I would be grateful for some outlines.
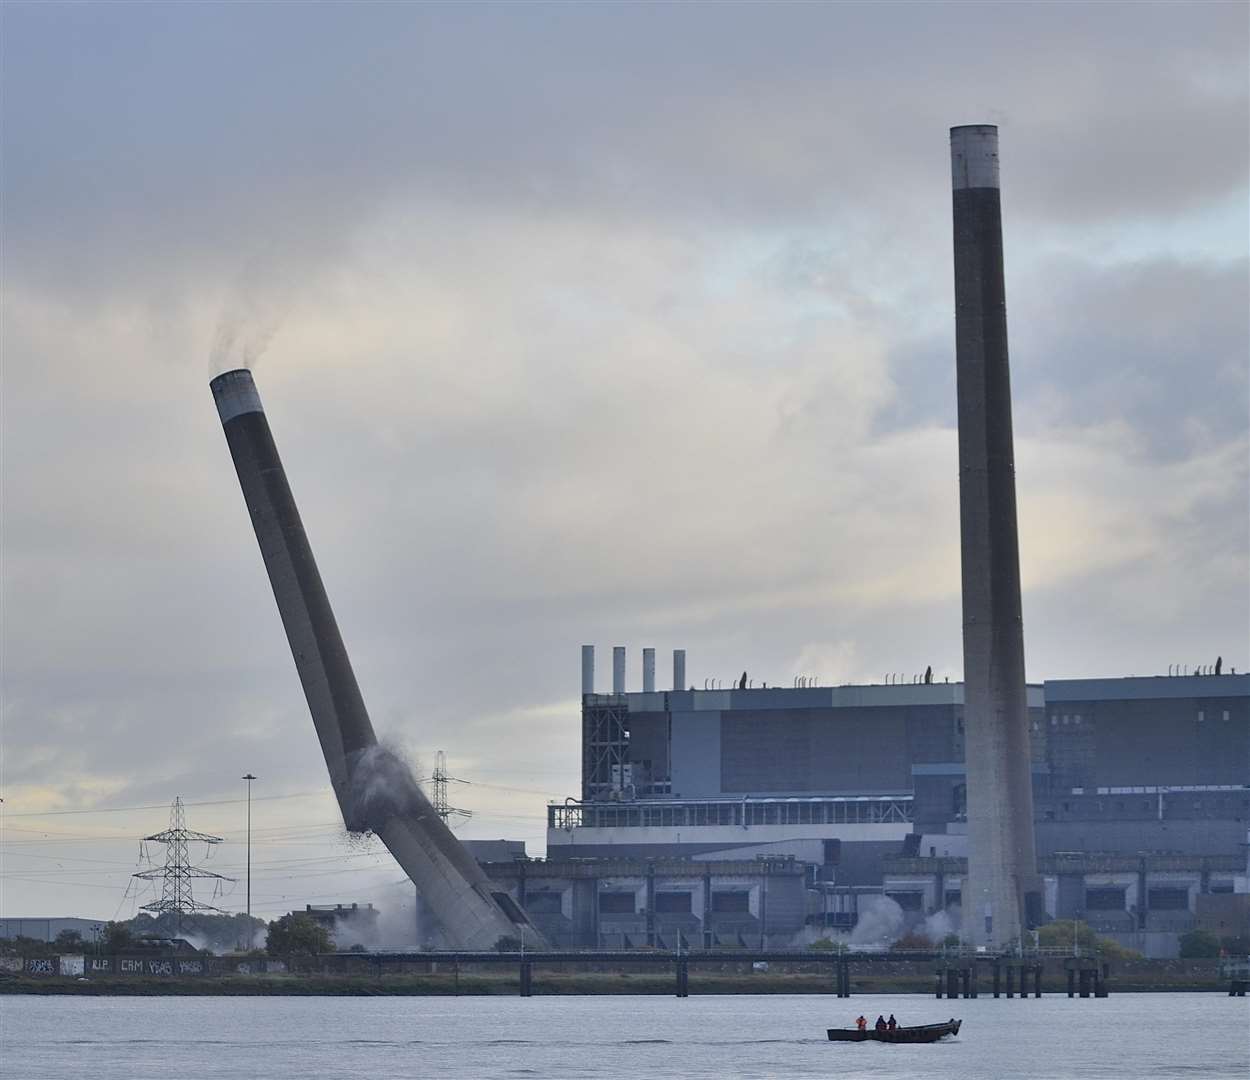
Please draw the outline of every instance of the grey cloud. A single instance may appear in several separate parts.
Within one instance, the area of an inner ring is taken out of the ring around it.
[[[631,6],[199,5],[100,7],[5,5],[6,238],[31,278],[147,288],[160,277],[192,286],[188,266],[229,276],[238,253],[276,233],[284,243],[319,238],[325,253],[339,253],[352,228],[389,201],[415,194],[544,212],[795,223],[819,214],[887,213],[918,221],[941,211],[947,123],[1001,112],[1013,201],[1020,213],[1049,220],[1168,213],[1245,187],[1245,22],[1234,6],[1103,5],[1078,9],[1036,6],[655,8]]]
[[[1011,331],[1011,364],[1017,431],[1037,436],[1057,427],[1094,427],[1116,420],[1129,424],[1154,456],[1170,460],[1237,437],[1246,427],[1250,369],[1250,261],[1215,262],[1159,258],[1105,265],[1071,254],[1027,261],[1017,274],[1009,272],[1008,306]],[[888,371],[900,390],[878,417],[876,431],[887,432],[922,422],[953,424],[955,400],[953,342],[928,334],[900,340],[889,355]]]
[[[1028,274],[1012,324],[1031,327],[1013,343],[1013,383],[1023,404],[1024,430],[1039,431],[1055,424],[1089,425],[1116,419],[1127,421],[1154,452],[1170,459],[1231,439],[1245,430],[1250,389],[1246,359],[1250,354],[1250,261],[1243,260],[1223,265],[1182,263],[1172,260],[1123,265],[1112,270],[1056,259]]]

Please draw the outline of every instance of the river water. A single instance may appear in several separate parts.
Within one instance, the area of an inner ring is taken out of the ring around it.
[[[846,1001],[822,996],[612,997],[323,997],[0,997],[0,1074],[7,1080],[170,1080],[305,1080],[420,1078],[725,1078],[854,1077],[980,1080],[1115,1078],[1246,1079],[1250,1074],[1250,1001],[1214,994],[1114,994],[1105,1000],[1059,998],[944,1001],[918,996],[863,995]],[[928,1046],[829,1043],[824,1028],[851,1025],[860,1010],[870,1019],[893,1011],[902,1023],[926,1023],[963,1017],[962,1035]]]

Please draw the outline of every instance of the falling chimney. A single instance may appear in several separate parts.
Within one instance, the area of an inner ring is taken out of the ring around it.
[[[378,744],[250,371],[238,368],[215,377],[210,385],[275,598],[345,824],[351,831],[374,831],[408,875],[453,942],[465,948],[488,949],[523,926],[537,939],[538,933],[507,894],[497,891],[475,860],[436,813],[403,764]]]

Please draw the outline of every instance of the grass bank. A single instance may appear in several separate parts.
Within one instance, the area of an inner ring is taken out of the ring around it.
[[[205,995],[228,996],[438,996],[517,995],[519,982],[516,970],[493,971],[325,975],[310,973],[175,977],[97,976],[89,978],[14,976],[0,978],[0,994],[113,996]],[[1110,992],[1227,992],[1227,981],[1221,978],[1217,961],[1134,961],[1113,968],[1109,984]],[[532,973],[534,995],[673,995],[676,983],[672,971],[622,972],[563,972],[537,969]],[[690,995],[745,994],[832,994],[834,985],[830,973],[770,972],[701,972],[693,966],[689,978]],[[935,972],[930,964],[890,964],[852,972],[852,994],[933,994]],[[1066,978],[1061,966],[1049,966],[1043,977],[1044,994],[1066,994]],[[988,972],[982,972],[978,988],[983,996],[992,993]]]

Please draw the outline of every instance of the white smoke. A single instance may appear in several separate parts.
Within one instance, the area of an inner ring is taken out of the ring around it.
[[[850,938],[851,945],[890,945],[902,935],[905,919],[903,911],[898,903],[886,896],[868,896],[860,899],[858,920]]]
[[[215,951],[219,946],[213,940],[206,936],[184,928],[182,932],[179,936],[197,950],[202,950]]]
[[[840,937],[837,931],[832,931],[825,927],[810,925],[804,927],[797,931],[788,943],[789,946],[799,948],[809,948],[818,942],[840,941]]]
[[[274,251],[253,255],[225,296],[210,350],[210,375],[238,368],[252,368],[268,348],[278,331],[291,305],[292,293]]]
[[[419,819],[434,813],[429,801],[421,790],[412,767],[397,747],[378,743],[356,754],[350,764],[350,802],[346,824],[350,832],[374,832],[394,816],[407,816]]]
[[[419,948],[419,936],[416,921],[415,892],[409,888],[407,900],[398,898],[378,910],[376,918],[366,916],[348,917],[337,922],[334,933],[335,946],[340,951],[350,950],[353,946],[390,951],[407,951]]]
[[[961,923],[961,909],[957,906],[952,906],[944,911],[936,912],[926,918],[919,931],[935,945],[940,945],[949,934],[958,934]]]

